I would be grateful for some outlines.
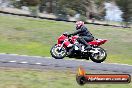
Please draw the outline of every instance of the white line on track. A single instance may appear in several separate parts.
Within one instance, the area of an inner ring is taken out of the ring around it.
[[[112,64],[119,65],[123,65],[128,66],[132,66],[132,65],[125,64],[113,63],[105,63],[104,61],[104,64],[109,64],[114,65]]]
[[[10,63],[14,63],[18,61],[9,61]]]
[[[41,65],[43,63],[34,63],[37,65]]]
[[[29,62],[24,61],[22,62],[18,62],[22,64],[27,64]]]

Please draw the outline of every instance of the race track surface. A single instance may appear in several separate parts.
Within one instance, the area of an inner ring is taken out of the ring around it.
[[[82,62],[82,60],[66,59],[68,60],[62,59],[56,59],[43,57],[35,56],[18,55],[8,54],[0,54],[0,67],[7,67],[22,68],[39,69],[50,69],[65,70],[69,69],[74,71],[78,70],[77,69],[80,65],[84,67],[86,70],[87,71],[94,72],[113,73],[119,73],[132,74],[132,65],[123,65],[117,64],[101,63],[96,63],[84,60]]]

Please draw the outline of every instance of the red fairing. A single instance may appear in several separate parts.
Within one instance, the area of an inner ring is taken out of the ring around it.
[[[63,42],[65,46],[63,47],[67,47],[71,46],[71,43],[68,41],[68,37],[64,35],[61,35],[58,39],[58,46],[61,46]]]
[[[75,43],[75,42],[79,36],[72,36],[72,38],[71,38],[73,43]]]
[[[67,40],[65,40],[64,43],[65,47],[66,45],[68,48],[71,43]]]
[[[60,46],[62,45],[63,42],[66,48],[67,47],[71,46],[71,42],[70,44],[68,37],[64,35],[61,35],[58,39],[58,46]],[[108,40],[105,39],[97,39],[99,40],[94,40],[90,42],[88,42],[89,44],[95,46],[99,46],[103,44]],[[73,36],[71,37],[72,43],[73,44],[74,44],[79,36]]]
[[[99,40],[94,40],[88,43],[91,45],[98,46],[99,46],[103,44],[108,40],[104,39],[97,39]]]
[[[67,39],[69,38],[63,35],[61,35],[58,39],[58,44],[62,44],[62,42],[66,39]]]

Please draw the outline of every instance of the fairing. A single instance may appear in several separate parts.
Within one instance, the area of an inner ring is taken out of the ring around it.
[[[63,42],[66,47],[71,46],[71,42],[70,44],[68,37],[64,35],[61,35],[58,39],[58,45],[61,46]],[[94,40],[90,42],[88,42],[89,44],[95,46],[99,46],[103,44],[108,40],[105,39],[96,39],[98,40]],[[73,36],[72,35],[71,40],[73,44],[77,41],[75,40],[80,36]]]
[[[99,40],[94,40],[88,43],[91,45],[95,46],[99,46],[103,44],[108,40],[105,39],[97,39]]]

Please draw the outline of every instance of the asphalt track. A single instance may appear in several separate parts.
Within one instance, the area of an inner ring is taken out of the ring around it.
[[[79,66],[83,66],[86,70],[87,71],[98,73],[100,72],[101,73],[115,73],[132,74],[132,65],[117,64],[103,63],[96,63],[84,60],[79,60],[69,59],[65,60],[67,59],[55,59],[46,57],[34,56],[19,55],[13,54],[0,54],[0,67],[6,67],[21,68],[38,69],[44,70],[45,69],[63,70],[67,70],[67,69],[71,70],[76,71]]]

